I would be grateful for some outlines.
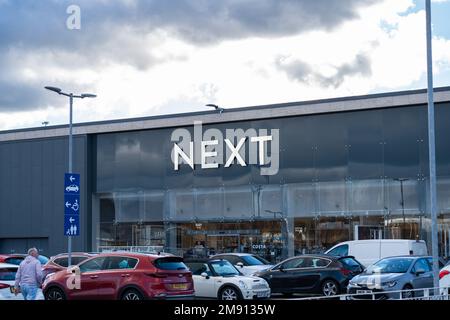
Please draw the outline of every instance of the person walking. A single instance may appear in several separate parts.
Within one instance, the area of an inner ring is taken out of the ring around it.
[[[30,248],[28,251],[28,256],[21,262],[16,274],[15,285],[15,294],[17,295],[19,292],[19,288],[25,300],[36,300],[37,292],[38,288],[41,286],[43,274],[42,273],[42,267],[40,262],[38,259],[39,254],[37,248]]]

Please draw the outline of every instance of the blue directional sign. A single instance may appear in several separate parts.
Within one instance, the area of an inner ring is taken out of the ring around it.
[[[80,195],[65,194],[64,197],[64,212],[66,215],[79,214],[80,208]]]
[[[80,232],[79,215],[65,215],[64,224],[65,235],[68,236],[79,236]]]
[[[67,194],[75,194],[79,195],[80,193],[80,174],[69,173],[65,173],[64,193]]]
[[[79,220],[81,204],[80,203],[80,174],[72,173],[65,173],[64,182],[64,234],[67,236],[79,236],[80,232],[80,225]]]

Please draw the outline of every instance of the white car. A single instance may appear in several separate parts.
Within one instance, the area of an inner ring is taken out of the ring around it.
[[[257,255],[248,253],[224,253],[222,254],[218,254],[211,257],[211,259],[222,259],[227,260],[235,266],[239,271],[245,275],[253,275],[258,272],[266,270],[272,267],[273,265],[263,258]]]
[[[11,292],[11,287],[13,287],[15,282],[15,278],[17,271],[19,267],[18,265],[9,264],[5,263],[0,263],[0,300],[23,300],[22,294],[18,294],[17,296]],[[41,289],[38,289],[36,300],[45,300]]]
[[[195,297],[206,298],[216,298],[220,300],[262,299],[266,299],[270,297],[271,291],[267,282],[262,278],[251,276],[245,276],[238,271],[229,261],[221,259],[213,259],[209,260],[197,260],[185,262],[193,273],[193,277]]]
[[[441,294],[443,294],[450,293],[450,263],[449,263],[443,267],[440,271],[439,276],[439,286],[441,289]]]

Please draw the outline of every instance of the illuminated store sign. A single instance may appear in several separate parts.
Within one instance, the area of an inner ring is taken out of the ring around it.
[[[210,128],[203,132],[202,122],[194,122],[194,139],[192,139],[191,134],[187,129],[179,128],[173,131],[171,137],[171,141],[174,142],[171,155],[172,162],[174,163],[174,170],[179,170],[180,164],[187,164],[194,170],[198,164],[202,169],[210,169],[217,168],[221,165],[228,167],[235,164],[245,167],[249,164],[258,165],[261,167],[261,175],[274,175],[278,173],[279,165],[279,129],[270,129],[270,134],[268,129],[261,129],[257,130],[252,128],[245,130],[239,128],[235,129],[225,129],[225,139],[221,130],[214,128]]]

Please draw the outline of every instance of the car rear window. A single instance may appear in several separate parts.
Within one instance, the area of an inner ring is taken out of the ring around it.
[[[184,263],[182,258],[176,257],[166,257],[164,258],[160,258],[155,260],[153,263],[158,269],[165,270],[188,270],[187,266]]]
[[[348,257],[344,258],[339,259],[339,260],[343,265],[346,268],[352,270],[357,270],[361,268],[361,266],[355,259]]]
[[[16,276],[17,268],[4,268],[0,269],[0,281],[14,281]]]
[[[5,263],[13,264],[16,265],[20,265],[20,263],[25,259],[22,257],[13,257],[5,259]]]

